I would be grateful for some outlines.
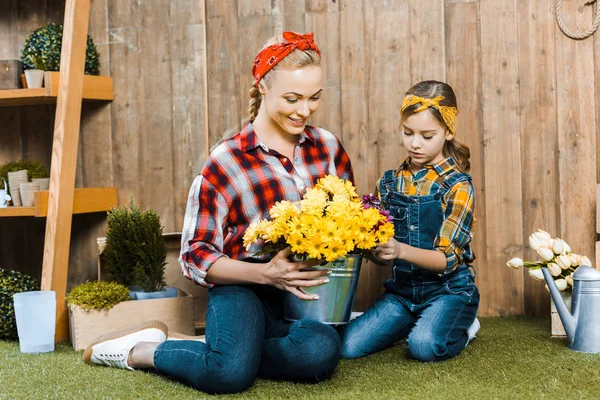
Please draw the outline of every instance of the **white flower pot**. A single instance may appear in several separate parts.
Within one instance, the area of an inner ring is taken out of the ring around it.
[[[36,70],[25,70],[25,75],[28,88],[43,88],[44,71],[35,69]]]

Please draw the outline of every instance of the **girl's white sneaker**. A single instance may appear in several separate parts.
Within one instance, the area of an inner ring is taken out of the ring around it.
[[[477,334],[480,329],[480,323],[476,317],[474,321],[472,324],[469,328],[467,332],[468,338],[468,340],[467,344],[474,340]]]
[[[83,359],[86,364],[95,364],[108,366],[125,369],[134,370],[128,365],[127,360],[132,349],[137,343],[144,342],[154,342],[162,343],[167,339],[168,331],[167,325],[160,321],[150,321],[132,328],[99,336],[93,342],[84,352]]]

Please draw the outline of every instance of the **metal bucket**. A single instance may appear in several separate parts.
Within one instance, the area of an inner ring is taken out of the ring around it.
[[[292,321],[302,319],[317,320],[327,324],[347,324],[350,319],[363,256],[359,255],[349,255],[345,258],[341,258],[318,268],[331,270],[328,283],[314,287],[304,288],[307,293],[319,295],[319,300],[302,300],[287,291],[284,298],[284,319]]]

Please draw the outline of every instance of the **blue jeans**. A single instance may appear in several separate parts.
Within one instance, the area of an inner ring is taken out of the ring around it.
[[[466,345],[468,340],[467,331],[475,319],[479,301],[479,293],[474,284],[473,277],[468,268],[444,278],[431,278],[415,286],[410,280],[410,274],[397,274],[395,280],[390,279],[385,284],[385,291],[367,311],[341,329],[342,358],[357,358],[382,350],[403,338],[408,337],[407,341],[409,354],[415,359],[423,361],[441,361],[457,356]]]
[[[157,347],[154,358],[155,368],[161,373],[206,393],[233,393],[242,391],[250,387],[257,376],[261,378],[299,382],[317,382],[327,378],[332,374],[340,359],[340,341],[338,333],[330,326],[312,320],[284,321],[282,317],[283,292],[268,286],[245,286],[223,285],[209,289],[206,329],[206,344],[198,341],[166,341]]]

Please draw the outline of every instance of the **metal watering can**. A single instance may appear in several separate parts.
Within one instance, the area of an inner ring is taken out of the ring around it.
[[[572,315],[562,298],[553,278],[547,268],[542,268],[542,272],[568,337],[568,347],[575,351],[589,353],[600,353],[600,271],[587,266],[579,266],[573,274]]]

